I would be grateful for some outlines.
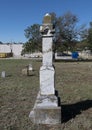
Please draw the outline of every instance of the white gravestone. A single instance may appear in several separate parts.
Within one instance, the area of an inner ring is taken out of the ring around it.
[[[2,71],[1,73],[1,77],[4,78],[5,78],[6,75],[5,71]]]
[[[32,71],[33,69],[32,64],[29,64],[28,69],[28,70]]]
[[[53,35],[55,31],[53,28],[52,22],[51,19],[51,15],[47,14],[44,17],[43,21],[43,25],[40,27],[40,31],[42,35],[42,48],[43,56],[42,65],[40,69],[40,90],[37,97],[33,110],[31,111],[29,116],[33,122],[33,123],[38,124],[57,124],[61,123],[61,108],[58,104],[58,98],[55,94],[55,70],[53,66],[53,54],[52,49],[53,39]]]

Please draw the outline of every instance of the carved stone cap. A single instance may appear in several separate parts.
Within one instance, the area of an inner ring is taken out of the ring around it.
[[[43,24],[51,24],[52,22],[51,16],[48,12],[44,17],[43,20]]]
[[[44,17],[43,19],[43,23],[41,27],[40,25],[40,31],[42,35],[47,36],[53,36],[54,32],[55,34],[55,29],[53,27],[51,15],[47,13]]]

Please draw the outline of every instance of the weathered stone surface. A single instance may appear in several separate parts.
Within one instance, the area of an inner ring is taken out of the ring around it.
[[[55,94],[54,83],[55,85],[54,80],[54,76],[55,72],[53,67],[49,67],[43,66],[40,68],[40,89],[41,95],[54,95]]]
[[[49,106],[47,107],[54,106],[56,106],[54,107],[58,106],[58,98],[54,95],[48,95],[50,96],[45,95],[41,95],[41,93],[39,91],[36,102],[35,101],[34,109],[36,107]]]
[[[52,22],[51,15],[48,14],[48,13],[44,16],[43,20],[43,24],[50,24]]]
[[[59,107],[55,107],[51,106],[53,107],[37,107],[35,110],[35,120],[36,124],[54,124],[61,123],[61,115],[60,117],[61,113],[61,108]]]
[[[33,75],[33,71],[31,70],[27,67],[23,69],[22,70],[22,75],[24,75],[28,76]]]
[[[29,71],[33,71],[33,69],[32,64],[29,64],[28,69]]]
[[[4,71],[1,72],[1,77],[4,78],[6,77],[6,72]]]
[[[52,37],[47,37],[49,38],[44,37],[46,38],[43,38],[43,66],[52,66],[53,58],[52,45]]]
[[[44,16],[43,23],[43,24],[44,25],[40,26],[40,31],[42,34],[42,35],[47,37],[48,36],[52,36],[53,38],[53,33],[51,33],[56,31],[54,29],[53,31],[53,26],[52,22],[51,15],[47,14]]]
[[[50,95],[52,96],[40,96],[36,101],[36,106],[39,107],[44,107],[42,106],[46,107],[44,106],[49,107],[53,106],[54,107],[58,106],[58,101],[56,97],[57,96]]]
[[[39,91],[37,98],[37,99],[34,106],[33,110],[31,111],[29,116],[32,122],[36,124],[57,124],[61,123],[61,108],[62,107],[58,106],[58,97],[54,96],[56,95],[51,95],[47,96],[46,94],[46,96],[40,95],[40,93]]]
[[[22,69],[22,75],[28,75],[28,70],[29,69],[26,68]]]
[[[46,14],[43,21],[43,26],[41,26],[40,31],[42,33],[43,37],[42,42],[43,58],[42,65],[40,69],[40,90],[38,95],[34,106],[32,111],[31,111],[29,116],[33,123],[38,124],[57,124],[61,123],[61,107],[59,105],[58,97],[56,97],[55,92],[55,70],[53,66],[53,53],[52,49],[53,37],[54,30],[53,32],[51,21],[51,16],[48,14]]]

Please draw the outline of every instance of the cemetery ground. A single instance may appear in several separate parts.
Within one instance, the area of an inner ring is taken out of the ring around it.
[[[61,99],[62,113],[62,124],[58,125],[51,125],[53,126],[47,125],[34,125],[30,120],[28,116],[34,105],[39,89],[39,70],[42,62],[28,59],[22,60],[24,59],[19,59],[15,60],[11,59],[0,59],[0,73],[5,70],[6,74],[6,78],[2,78],[0,75],[0,130],[92,130],[92,62],[56,62],[54,63],[56,71],[55,81],[56,87],[55,87],[58,92]],[[31,63],[32,63],[34,70],[30,76],[22,75],[22,69],[26,67],[26,66]]]

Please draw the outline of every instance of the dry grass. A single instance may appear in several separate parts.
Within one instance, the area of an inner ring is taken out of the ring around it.
[[[61,98],[62,112],[62,124],[60,125],[51,126],[47,125],[33,125],[28,116],[34,104],[37,94],[39,90],[39,69],[41,65],[41,62],[28,60],[7,60],[3,59],[5,60],[0,60],[0,74],[2,71],[6,71],[6,78],[1,78],[0,76],[0,130],[92,130],[92,63],[90,62],[55,62],[56,74],[56,86],[55,86],[58,91]],[[21,72],[23,68],[29,64],[29,63],[33,63],[34,71],[31,76],[23,76]]]

